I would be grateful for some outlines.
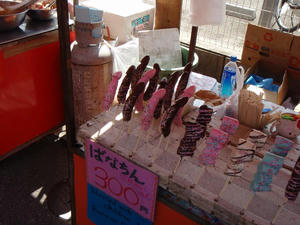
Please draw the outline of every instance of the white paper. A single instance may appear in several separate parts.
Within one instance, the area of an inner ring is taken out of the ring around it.
[[[218,25],[225,21],[225,0],[191,0],[190,5],[190,22],[191,24],[196,26],[205,25]]]
[[[217,86],[217,80],[214,78],[200,74],[195,72],[191,72],[190,75],[187,87],[193,86],[193,84],[196,88],[195,92],[199,91],[200,90],[206,90],[215,91],[215,90]]]

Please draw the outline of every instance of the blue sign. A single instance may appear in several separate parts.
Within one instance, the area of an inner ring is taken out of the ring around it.
[[[98,225],[152,225],[153,223],[149,220],[143,217],[138,214],[133,210],[115,199],[111,197],[99,189],[88,183],[87,190],[88,210],[87,214],[89,219],[93,222]]]

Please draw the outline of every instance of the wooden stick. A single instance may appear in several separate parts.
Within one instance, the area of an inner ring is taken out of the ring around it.
[[[162,136],[161,134],[159,142],[157,146],[157,148],[159,148],[161,144],[163,138],[163,134]]]
[[[149,134],[150,132],[149,131],[151,131],[152,128],[154,123],[152,119],[151,124],[149,130],[148,130],[147,129],[146,139],[146,143],[150,142],[149,141]]]
[[[224,185],[218,196],[218,197],[222,197],[223,194],[229,183],[230,184],[232,181],[233,177],[232,176],[228,176]]]
[[[171,132],[167,138],[167,142],[165,146],[164,151],[168,151],[167,150],[170,140],[171,133],[172,133],[174,129],[174,124],[171,129]]]
[[[192,184],[192,188],[193,187],[198,184],[198,183],[200,180],[202,176],[205,172],[206,170],[206,166],[204,166],[203,170],[200,171],[202,172],[200,172],[195,180],[194,184]]]
[[[163,137],[163,135],[161,135],[159,141],[158,145],[156,147],[153,152],[153,157],[152,161],[153,163],[156,158],[158,153],[158,148],[159,150]]]
[[[116,108],[114,114],[113,119],[114,121],[117,116],[119,111],[120,104],[118,104],[114,107]]]
[[[122,127],[120,128],[117,136],[115,140],[115,143],[112,144],[113,146],[117,144],[121,136],[123,129],[124,131],[125,126],[125,122],[123,120],[122,124]]]
[[[144,132],[141,131],[139,134],[139,135],[134,148],[131,154],[132,156],[136,153],[138,146],[139,143],[141,138],[144,133]]]
[[[256,193],[254,191],[253,193],[249,198],[245,206],[244,210],[247,210],[250,204]]]
[[[130,134],[131,130],[132,122],[133,118],[131,118],[131,120],[129,122],[127,130],[127,133]]]
[[[179,161],[176,165],[172,173],[172,176],[174,176],[182,160],[182,156]]]
[[[285,199],[281,204],[274,217],[271,223],[272,224],[274,224],[276,221],[278,217],[284,206],[288,201],[288,199]]]
[[[170,138],[170,136],[168,136],[167,141],[165,146],[164,151],[168,151],[167,150],[169,144]]]

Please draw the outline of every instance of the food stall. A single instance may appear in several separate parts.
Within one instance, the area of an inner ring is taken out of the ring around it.
[[[63,96],[62,79],[60,69],[60,54],[56,10],[45,11],[40,20],[28,16],[28,9],[24,9],[25,13],[19,21],[14,21],[14,14],[12,13],[8,16],[0,15],[1,19],[0,51],[1,79],[0,85],[1,93],[1,129],[0,134],[3,141],[0,154],[1,159],[5,158],[11,154],[23,148],[41,137],[53,132],[62,126],[64,122],[64,115]]]
[[[243,86],[242,69],[237,76],[237,87],[229,99],[220,98],[218,91],[202,90],[195,92],[201,80],[195,84],[188,84],[191,66],[187,64],[182,72],[173,71],[165,85],[161,80],[158,90],[156,78],[159,69],[144,71],[149,61],[145,55],[136,67],[129,67],[122,79],[117,73],[112,73],[112,80],[107,89],[101,107],[103,111],[89,119],[78,128],[77,140],[81,147],[74,157],[75,180],[76,220],[78,224],[107,224],[135,224],[135,219],[130,215],[138,215],[149,220],[143,224],[185,223],[190,224],[292,224],[300,219],[298,194],[299,190],[298,178],[299,170],[299,124],[299,115],[294,112],[287,112],[279,105],[290,91],[287,76],[282,78],[278,90],[269,98],[268,91],[263,90],[264,94],[250,91],[257,84]],[[290,46],[282,51],[289,55],[290,59],[296,57],[292,43],[298,46],[297,41],[291,37],[280,39],[281,33],[249,25],[242,62],[242,65],[250,67],[245,78],[255,72],[265,76],[266,69],[256,69],[258,59],[263,61],[282,58],[281,50],[276,49],[276,42],[288,41],[278,48]],[[151,195],[141,186],[152,179],[150,174],[146,180],[136,174],[142,174],[143,169],[158,176],[158,196],[154,217],[148,218],[144,213],[146,199]],[[264,47],[268,46],[270,55],[262,54],[252,46]],[[157,116],[156,111],[162,98],[164,111]],[[150,98],[144,96],[152,85],[156,86]],[[282,60],[283,66],[290,72],[288,58]],[[274,66],[270,69],[274,76],[281,72]],[[288,123],[289,132],[277,125]],[[132,82],[132,78],[140,75],[138,82]],[[131,163],[140,168],[135,170]],[[117,105],[112,104],[115,97]],[[269,123],[274,128],[268,129]],[[255,43],[253,45],[250,33]],[[269,111],[263,112],[266,107]],[[135,204],[140,206],[137,210]]]
[[[42,129],[34,133],[42,134],[61,124],[63,120],[63,98],[66,117],[68,146],[72,152],[74,167],[74,177],[70,177],[74,190],[72,223],[86,225],[91,224],[162,224],[295,224],[300,218],[298,193],[299,189],[299,148],[297,140],[299,123],[299,114],[284,112],[274,119],[271,114],[278,109],[285,110],[277,105],[268,105],[271,110],[270,114],[263,114],[265,96],[255,94],[239,85],[232,98],[222,100],[214,84],[211,90],[203,90],[208,86],[208,78],[198,73],[199,81],[190,84],[191,63],[184,64],[182,69],[170,74],[168,80],[160,79],[160,69],[159,65],[146,69],[149,60],[146,55],[136,66],[129,67],[122,78],[118,72],[111,74],[111,79],[101,91],[100,97],[91,93],[99,88],[96,84],[100,80],[90,79],[80,88],[72,89],[72,85],[76,87],[84,79],[72,80],[70,66],[78,70],[73,72],[77,77],[92,76],[98,73],[91,73],[100,63],[84,65],[73,59],[71,66],[70,45],[66,9],[66,2],[60,2],[60,56],[63,63],[56,62],[60,67],[63,78],[64,90],[55,89],[60,98],[60,113],[52,123],[42,128],[43,123],[36,121],[37,125],[30,121],[31,126]],[[37,88],[50,91],[26,102],[32,105],[42,96],[53,96],[48,81],[42,84],[35,81],[28,81],[31,85],[19,85],[32,96],[32,89]],[[52,101],[48,97],[47,102],[40,100],[43,104],[28,113],[24,120],[35,111],[44,112],[45,104],[58,113],[57,105],[49,105]],[[96,27],[80,31],[93,33],[82,42],[101,38]],[[2,51],[1,67],[17,62],[3,61],[10,55],[15,61],[13,51]],[[55,44],[47,42],[46,46],[38,45],[44,53],[53,53]],[[100,71],[100,76],[111,72],[109,62],[100,57],[105,69]],[[268,122],[274,124],[275,133],[264,129]],[[41,62],[38,73],[49,64],[49,56],[46,60]],[[281,129],[277,122],[284,121],[291,130]],[[256,51],[252,44],[247,40],[245,48]],[[33,137],[27,133],[31,137],[24,137],[16,145],[22,144]],[[293,47],[288,55],[297,58],[297,54]],[[258,56],[254,54],[243,59],[245,64],[249,60]],[[275,39],[276,34],[268,30],[266,35]],[[298,42],[288,37],[289,47]],[[91,54],[88,49],[80,49],[87,55]],[[16,75],[22,73],[17,67],[14,71]],[[235,115],[232,110],[233,105],[239,114]],[[53,111],[46,112],[53,118]],[[270,53],[282,53],[276,49]],[[283,79],[281,88],[285,86],[285,79]],[[12,94],[11,89],[7,88],[7,93]],[[293,71],[294,77],[298,77],[297,72]],[[31,55],[24,53],[24,59]],[[14,118],[7,121],[16,123]],[[111,60],[111,56],[109,52],[106,56]],[[25,127],[16,125],[14,129]],[[19,76],[12,81],[17,83]],[[50,76],[49,71],[42,73]],[[79,57],[80,61],[88,58]],[[85,91],[90,95],[84,97]],[[95,113],[94,107],[100,112]],[[94,50],[90,46],[83,46]]]

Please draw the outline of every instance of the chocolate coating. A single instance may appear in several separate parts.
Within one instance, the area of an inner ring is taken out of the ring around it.
[[[161,71],[160,67],[156,62],[153,66],[153,67],[156,71],[156,72],[153,78],[151,79],[150,79],[148,87],[144,94],[143,99],[145,101],[149,100],[150,99],[157,88],[158,84],[159,76],[160,71]]]
[[[300,190],[300,157],[299,157],[296,163],[292,173],[291,177],[288,182],[287,187],[286,185],[285,195],[288,200],[295,201],[297,197]]]
[[[194,152],[196,149],[197,144],[196,142],[201,139],[204,130],[201,124],[196,123],[192,122],[186,122],[184,123],[185,127],[185,134],[183,138],[182,138],[179,146],[177,150],[177,154],[181,156],[192,156]]]
[[[126,73],[126,75],[123,79],[118,92],[117,99],[120,105],[121,104],[125,103],[127,93],[133,76],[135,70],[135,66],[133,65],[129,67]]]
[[[143,57],[140,63],[137,67],[134,73],[133,77],[131,81],[131,88],[133,89],[139,80],[142,76],[142,75],[148,64],[150,60],[150,57],[148,56],[144,56],[146,57]]]
[[[154,112],[154,118],[157,119],[160,117],[161,113],[162,106],[163,104],[163,99],[161,99],[158,103]],[[167,84],[167,80],[168,79],[164,78],[160,81],[159,85],[159,89],[165,88]]]
[[[166,87],[166,95],[165,95],[163,104],[164,106],[164,110],[166,110],[171,106],[173,93],[174,93],[174,88],[179,77],[180,77],[181,73],[178,71],[174,71],[170,76],[170,80],[169,78],[168,83]]]
[[[175,99],[177,99],[183,92],[187,86],[189,78],[192,68],[192,64],[190,61],[185,67],[183,72],[180,78],[175,94]]]
[[[207,129],[207,124],[211,121],[212,113],[213,115],[213,110],[206,105],[203,105],[199,107],[199,111],[198,116],[196,120],[199,124],[201,124],[204,130],[205,131],[201,134],[204,135],[201,137],[204,137]]]
[[[122,113],[123,113],[123,120],[125,121],[129,121],[131,118],[132,112],[135,104],[140,94],[144,91],[145,87],[145,83],[141,82],[136,85],[136,86],[133,90],[131,94],[127,99],[124,105]]]
[[[161,128],[162,134],[166,137],[170,134],[171,126],[172,122],[180,108],[184,106],[188,101],[188,97],[184,97],[177,100],[176,101],[173,105],[168,108],[163,117],[162,120],[161,124]]]
[[[211,120],[212,115],[213,113],[213,109],[209,108],[207,105],[203,105],[199,107],[199,113],[197,118],[197,122],[205,126],[207,126],[207,125]]]

